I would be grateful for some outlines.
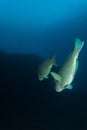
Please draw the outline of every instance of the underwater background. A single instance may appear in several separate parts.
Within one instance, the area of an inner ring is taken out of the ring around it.
[[[87,13],[87,0],[0,0],[0,130],[62,130],[87,130],[87,74]],[[56,54],[57,58],[58,70],[65,61],[67,57],[73,49],[76,37],[84,41],[84,47],[81,52],[79,56],[79,68],[77,73],[73,82],[73,90],[65,90],[60,93],[57,93],[54,88],[54,82],[53,78],[49,75],[49,78],[43,81],[39,81],[38,76],[38,69],[41,63],[46,59]]]

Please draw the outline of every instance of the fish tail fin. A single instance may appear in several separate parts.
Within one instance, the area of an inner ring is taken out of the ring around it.
[[[84,41],[81,41],[78,37],[75,42],[75,46],[74,51],[75,56],[78,57],[79,54],[84,45]]]

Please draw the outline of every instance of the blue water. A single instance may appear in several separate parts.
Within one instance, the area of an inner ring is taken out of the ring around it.
[[[26,0],[0,0],[0,61],[0,120],[0,129],[2,130],[6,129],[17,130],[28,130],[26,129],[35,130],[80,130],[87,130],[87,85],[86,80],[87,52],[87,0]],[[79,68],[74,81],[72,90],[66,90],[60,93],[56,93],[54,89],[54,83],[52,78],[50,75],[49,79],[40,82],[37,75],[39,66],[42,61],[47,58],[56,54],[59,69],[66,59],[69,54],[74,48],[74,43],[76,38],[79,38],[85,42],[84,48],[83,48],[79,57]]]

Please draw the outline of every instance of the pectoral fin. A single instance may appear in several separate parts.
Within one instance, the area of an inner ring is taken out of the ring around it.
[[[66,87],[68,89],[72,89],[73,87],[71,84]]]
[[[50,73],[54,79],[60,82],[61,82],[61,76],[58,74],[54,72],[50,72]]]

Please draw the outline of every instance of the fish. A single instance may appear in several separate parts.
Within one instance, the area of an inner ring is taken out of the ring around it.
[[[50,72],[51,76],[54,78],[55,84],[55,88],[56,92],[61,92],[65,89],[72,89],[73,88],[72,83],[73,81],[79,66],[79,63],[78,58],[79,54],[81,51],[84,45],[84,41],[82,41],[78,38],[76,38],[75,42],[75,46],[73,50],[68,57],[64,64],[59,71],[59,73],[54,72]]]
[[[39,68],[38,75],[39,80],[41,81],[48,78],[50,77],[47,75],[49,75],[51,70],[53,66],[57,66],[56,57],[56,55],[52,56],[54,57],[49,58],[43,62]]]

